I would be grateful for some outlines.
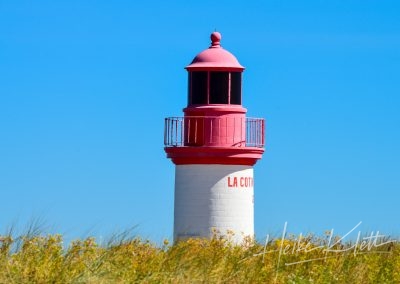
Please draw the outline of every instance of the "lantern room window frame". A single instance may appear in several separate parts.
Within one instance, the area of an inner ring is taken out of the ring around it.
[[[232,71],[188,71],[188,106],[197,105],[242,105],[242,72]],[[224,75],[228,77],[224,79]]]

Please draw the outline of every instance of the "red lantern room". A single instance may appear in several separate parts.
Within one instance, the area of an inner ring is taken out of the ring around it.
[[[244,68],[230,52],[221,47],[221,34],[215,31],[211,36],[211,46],[197,55],[186,68],[188,72],[188,102],[187,107],[183,109],[184,117],[176,117],[166,118],[165,131],[165,149],[167,156],[176,164],[230,164],[253,165],[260,159],[264,150],[264,119],[245,117],[246,109],[242,107],[242,75]]]

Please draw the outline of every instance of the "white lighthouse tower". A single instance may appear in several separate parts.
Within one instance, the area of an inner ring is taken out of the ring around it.
[[[240,242],[247,236],[254,237],[254,184],[253,167],[257,160],[261,158],[264,151],[264,118],[246,118],[246,110],[242,105],[242,73],[245,69],[232,54],[221,47],[220,43],[221,37],[220,33],[215,32],[211,34],[211,46],[197,55],[186,69],[188,73],[188,100],[187,107],[183,109],[184,117],[170,117],[165,119],[164,145],[167,156],[175,165],[174,240],[191,237],[211,237],[215,230],[222,234],[233,232],[233,241]]]

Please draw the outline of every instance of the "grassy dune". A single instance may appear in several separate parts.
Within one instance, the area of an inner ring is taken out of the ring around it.
[[[73,241],[68,247],[64,248],[61,235],[37,235],[17,238],[10,236],[0,237],[0,283],[181,283],[400,283],[400,244],[388,241],[356,243],[342,243],[338,238],[329,240],[326,235],[322,237],[308,236],[302,238],[292,236],[284,240],[278,239],[271,240],[265,245],[249,239],[239,246],[231,244],[225,237],[217,236],[210,240],[191,239],[172,245],[165,241],[160,246],[136,237],[129,238],[125,237],[111,239],[107,244],[99,245],[94,238]]]

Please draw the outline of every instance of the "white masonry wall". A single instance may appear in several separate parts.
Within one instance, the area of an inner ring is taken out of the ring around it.
[[[174,240],[190,237],[208,237],[212,236],[212,228],[217,229],[220,233],[225,234],[229,230],[234,231],[233,242],[241,242],[244,236],[254,236],[254,192],[253,169],[251,166],[232,165],[177,165],[175,175]]]

